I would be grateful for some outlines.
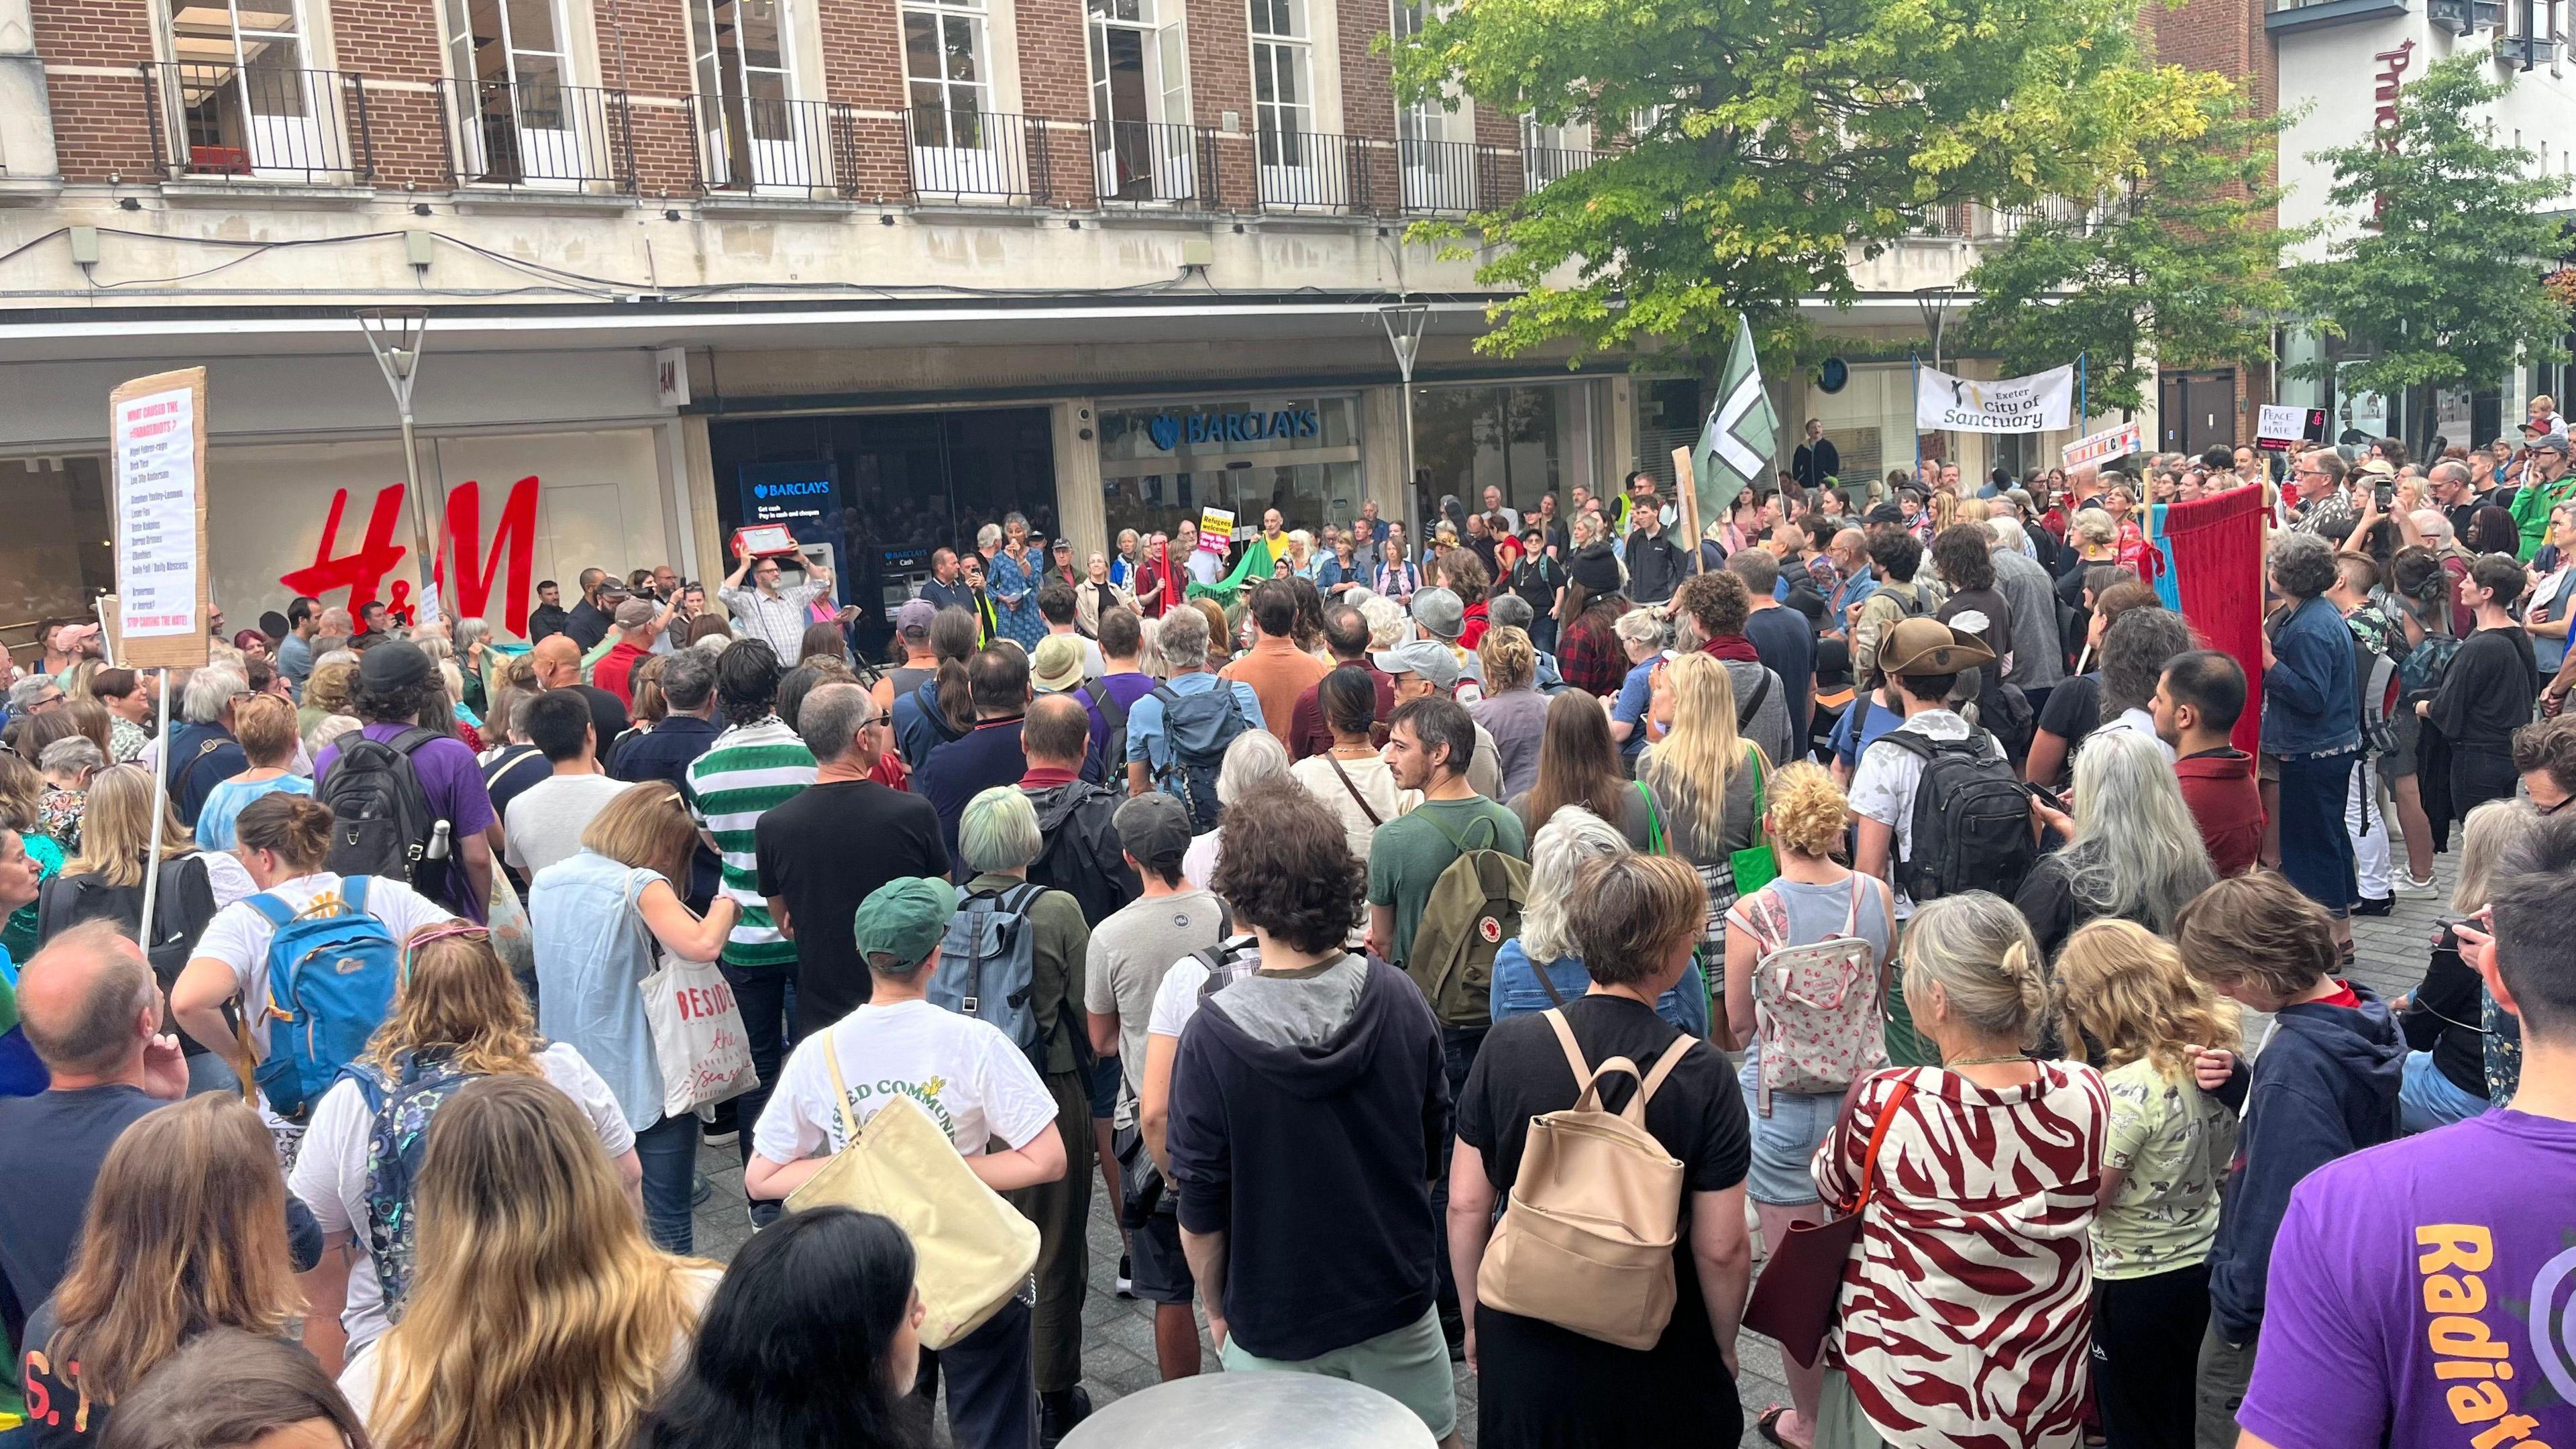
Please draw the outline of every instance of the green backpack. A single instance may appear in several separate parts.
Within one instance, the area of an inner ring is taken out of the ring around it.
[[[1488,837],[1484,847],[1472,847],[1435,818],[1426,816],[1459,853],[1434,882],[1411,944],[1405,971],[1421,990],[1444,1027],[1471,1029],[1489,1027],[1492,965],[1502,943],[1518,936],[1528,891],[1529,864],[1495,847],[1499,829],[1490,817],[1469,824],[1470,835],[1480,823]]]

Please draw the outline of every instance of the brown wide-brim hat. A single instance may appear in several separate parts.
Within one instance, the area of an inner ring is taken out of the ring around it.
[[[1995,653],[1978,638],[1957,631],[1935,618],[1909,618],[1895,624],[1879,651],[1879,663],[1887,674],[1902,677],[1955,674],[1996,661]]]

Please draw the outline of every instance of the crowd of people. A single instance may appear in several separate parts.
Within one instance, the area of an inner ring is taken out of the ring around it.
[[[2576,868],[2576,720],[2561,716],[2576,519],[2563,425],[2542,405],[2524,447],[2414,465],[2394,440],[2301,453],[2278,485],[2250,449],[1971,489],[1945,466],[1846,491],[1815,428],[1776,488],[1739,497],[1694,542],[1645,473],[1613,495],[1439,510],[1420,551],[1373,507],[1307,534],[1272,510],[1229,558],[1180,535],[1125,536],[1078,567],[1015,515],[936,555],[883,660],[858,657],[827,571],[749,556],[711,591],[665,568],[544,585],[523,647],[474,619],[414,624],[304,598],[176,676],[110,667],[83,625],[53,624],[9,691],[0,780],[0,1305],[34,1446],[324,1443],[404,1449],[927,1445],[937,1404],[959,1446],[1051,1446],[1081,1422],[1092,1222],[1116,1221],[1119,1292],[1151,1302],[1160,1375],[1227,1371],[1320,1373],[1387,1393],[1445,1444],[1464,1437],[1455,1363],[1473,1372],[1483,1446],[1729,1444],[1745,1427],[1796,1449],[2557,1443],[2575,1435],[2554,1324],[2576,1150],[2576,951],[2550,903]],[[2215,652],[2161,598],[2150,508],[2243,486],[2271,489],[2261,658]],[[2429,893],[2458,821],[2458,868],[2418,989],[2387,1001],[2353,978],[2353,919]],[[733,1146],[753,1237],[729,1265],[693,1257],[701,1146]],[[1743,1403],[1736,1350],[1748,1328],[1782,1343],[1786,1401]],[[1015,1291],[961,1297],[958,1263],[1031,1242]],[[845,1169],[913,1128],[950,1146],[892,1176]]]

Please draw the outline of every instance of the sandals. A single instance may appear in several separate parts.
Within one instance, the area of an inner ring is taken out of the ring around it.
[[[1757,1419],[1755,1428],[1763,1440],[1782,1449],[1798,1449],[1779,1432],[1778,1423],[1791,1410],[1793,1406],[1774,1404],[1764,1410]]]

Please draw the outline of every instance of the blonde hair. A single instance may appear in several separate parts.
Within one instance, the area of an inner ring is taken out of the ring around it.
[[[1760,749],[1737,734],[1735,692],[1725,663],[1706,653],[1694,652],[1669,660],[1664,667],[1674,695],[1673,724],[1669,733],[1641,756],[1637,773],[1668,800],[1682,848],[1696,858],[1713,857],[1723,847],[1725,797],[1734,777]]]
[[[1490,628],[1476,650],[1485,674],[1485,687],[1488,693],[1498,693],[1530,684],[1535,678],[1537,657],[1534,645],[1526,631],[1516,626]]]
[[[2530,834],[2543,817],[2526,802],[2514,799],[2500,799],[2482,803],[2470,811],[2465,820],[2458,871],[2451,903],[2452,910],[2467,915],[2482,910],[2488,903],[2495,869],[2506,848]]]
[[[2063,948],[2055,965],[2054,1003],[2076,1031],[2067,1034],[2072,1056],[2085,1057],[2087,1037],[2103,1046],[2109,1069],[2147,1059],[2166,1080],[2179,1083],[2190,1069],[2189,1047],[2236,1049],[2242,1038],[2236,1009],[2190,973],[2172,943],[2127,920],[2101,919],[2078,929]]]
[[[298,744],[294,705],[274,695],[258,694],[236,705],[233,732],[249,763],[254,767],[277,768],[291,764]]]
[[[404,967],[390,1013],[368,1042],[364,1059],[390,1073],[400,1072],[403,1056],[445,1050],[457,1070],[474,1075],[537,1074],[540,1039],[524,993],[483,933],[436,934],[459,931],[453,923],[425,927],[405,944]]]
[[[1957,501],[1955,522],[1984,523],[1991,518],[1991,506],[1990,501],[1979,497],[1970,497]]]
[[[366,1417],[383,1449],[580,1449],[627,1444],[654,1391],[674,1342],[693,1330],[696,1313],[682,1272],[702,1265],[655,1251],[584,1116],[564,1093],[537,1076],[485,1076],[458,1091],[434,1117],[415,1193],[418,1268],[401,1319],[378,1343],[380,1382]]]
[[[1768,823],[1773,842],[1794,854],[1815,859],[1827,859],[1842,852],[1850,819],[1846,794],[1823,768],[1810,761],[1799,761],[1780,770],[1768,780]]]
[[[86,799],[80,853],[62,866],[64,876],[97,874],[110,886],[141,886],[145,877],[145,860],[151,849],[151,809],[154,790],[152,773],[138,763],[110,766],[93,776]],[[160,861],[165,862],[195,852],[200,846],[164,797]]]
[[[2038,947],[2026,920],[2012,903],[1982,890],[1943,896],[1918,906],[1901,940],[1903,993],[1918,1024],[1929,1017],[1931,988],[1936,981],[1943,989],[1952,1016],[1984,1037],[2014,1040],[2026,1049],[2037,1042],[2050,1016],[2048,983]]]
[[[355,715],[354,696],[359,669],[358,663],[352,659],[347,661],[317,662],[305,683],[304,706],[335,715]]]
[[[583,848],[631,867],[659,871],[676,889],[684,892],[698,836],[696,824],[677,788],[662,780],[635,784],[613,796],[586,827],[580,837]]]
[[[41,1348],[56,1374],[79,1389],[82,1406],[110,1404],[189,1338],[211,1327],[231,1327],[280,1339],[307,1308],[293,1273],[284,1233],[285,1189],[270,1136],[257,1114],[231,1093],[208,1093],[147,1113],[116,1138],[99,1171],[73,1267],[55,1292],[56,1330]]]

